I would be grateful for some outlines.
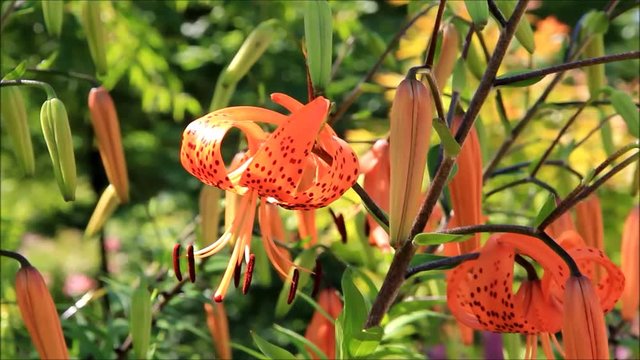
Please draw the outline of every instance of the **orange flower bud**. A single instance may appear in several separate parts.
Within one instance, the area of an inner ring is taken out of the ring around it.
[[[640,285],[640,273],[639,256],[640,250],[640,206],[635,206],[630,213],[625,221],[622,240],[621,257],[621,268],[626,280],[625,287],[622,296],[622,318],[626,320],[633,320],[638,313]]]
[[[438,85],[439,90],[442,92],[447,80],[451,75],[455,64],[458,53],[458,32],[453,24],[449,23],[444,29],[441,50],[439,59],[433,70],[434,76]]]
[[[595,291],[589,279],[583,276],[571,276],[567,281],[564,293],[564,311],[562,331],[565,351],[567,359],[605,359],[609,358],[608,340],[604,315]]]
[[[393,246],[397,248],[405,241],[409,235],[413,221],[419,209],[421,196],[421,190],[430,138],[432,119],[432,101],[430,92],[424,84],[414,78],[407,77],[398,85],[390,114],[390,158],[391,164],[390,191],[390,210],[389,214],[390,236]]]
[[[604,250],[603,243],[603,229],[602,212],[599,200],[597,196],[593,194],[583,201],[577,204],[575,208],[576,214],[577,230],[584,240],[586,245],[600,250]]]
[[[118,117],[114,103],[108,91],[101,86],[97,88],[92,88],[89,94],[88,104],[91,116],[91,120],[96,137],[100,154],[107,177],[110,183],[114,185],[119,198],[122,203],[128,202],[129,196],[129,186],[126,166]]]
[[[35,347],[42,359],[68,359],[69,357],[59,318],[54,303],[43,278],[35,267],[23,265],[18,272],[16,278],[16,293],[17,301],[23,320]]]
[[[214,303],[205,303],[204,307],[206,314],[206,320],[208,328],[212,337],[217,357],[221,359],[231,359],[232,355],[231,351],[229,333],[227,316],[223,304],[219,302]]]
[[[559,217],[550,224],[545,230],[548,235],[557,240],[562,234],[564,232],[569,230],[576,231],[575,226],[569,212],[565,212]]]
[[[457,226],[477,225],[483,223],[482,206],[482,157],[478,137],[475,128],[472,128],[462,147],[457,159],[457,171],[448,185]],[[475,234],[472,238],[458,244],[460,248],[461,253],[468,253],[480,246],[480,234]],[[461,121],[461,117],[456,117],[453,122],[453,127],[455,132],[459,128]]]
[[[305,333],[305,338],[314,344],[327,355],[329,359],[335,359],[335,327],[321,312],[315,311]],[[329,314],[333,319],[337,319],[341,312],[343,305],[341,300],[334,289],[323,289],[318,296],[318,305]],[[312,350],[308,349],[313,359],[320,359],[319,355]]]

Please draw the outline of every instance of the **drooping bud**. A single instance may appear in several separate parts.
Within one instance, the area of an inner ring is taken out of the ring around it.
[[[85,237],[92,237],[100,230],[115,211],[119,204],[119,199],[116,193],[114,186],[109,184],[100,197],[86,227],[85,232]]]
[[[107,37],[101,17],[101,11],[102,1],[89,1],[84,2],[82,5],[81,15],[82,25],[88,42],[90,53],[96,69],[96,72],[100,75],[105,75],[108,69],[107,62],[106,51]]]
[[[69,357],[59,318],[51,295],[42,276],[34,266],[22,266],[18,272],[16,278],[16,296],[21,315],[35,347],[42,359],[68,359]]]
[[[41,124],[45,140],[52,162],[55,177],[62,194],[65,201],[73,201],[75,198],[76,182],[76,166],[73,147],[73,144],[67,111],[62,101],[57,98],[52,98],[43,103],[40,116]]]
[[[317,310],[313,315],[305,333],[305,338],[314,344],[330,359],[336,358],[335,351],[336,346],[335,331],[335,327],[333,323]],[[343,306],[342,302],[334,289],[327,288],[320,292],[317,299],[319,306],[329,315],[336,320],[341,313]],[[316,354],[312,349],[308,349],[312,359],[317,359],[321,358],[320,354]]]
[[[562,332],[566,359],[605,359],[609,358],[608,340],[606,326],[604,319],[604,313],[601,308],[597,295],[589,279],[583,276],[571,276],[567,281],[564,293],[564,311]]]
[[[28,119],[23,97],[20,88],[13,86],[4,87],[0,90],[2,107],[0,107],[3,123],[6,127],[13,145],[13,149],[18,163],[25,175],[33,175],[35,171],[35,161],[32,143],[28,125]]]
[[[207,325],[212,338],[217,357],[220,359],[231,359],[232,357],[229,335],[228,322],[224,306],[222,303],[205,303],[204,306],[206,317]]]
[[[448,78],[451,76],[458,54],[458,44],[459,46],[458,32],[453,24],[449,23],[444,29],[443,34],[441,50],[439,59],[433,70],[434,76],[438,85],[439,91],[443,90]]]
[[[398,85],[390,113],[390,160],[391,164],[390,193],[390,208],[389,217],[391,242],[393,247],[397,248],[406,241],[409,235],[413,221],[419,209],[421,196],[421,190],[429,145],[432,119],[431,95],[426,86],[414,78],[408,76]]]
[[[531,54],[533,54],[535,50],[535,44],[533,31],[530,24],[526,18],[527,17],[522,17],[516,29],[515,36],[519,43]],[[511,17],[516,5],[517,1],[509,0],[502,0],[500,1],[496,1],[495,3],[502,12],[506,18]]]
[[[126,166],[118,117],[114,103],[108,91],[101,86],[96,88],[92,88],[89,94],[88,105],[90,111],[92,124],[95,134],[99,151],[106,174],[109,181],[115,188],[121,203],[126,203],[129,199],[129,189],[128,176]]]
[[[622,309],[621,314],[623,319],[631,321],[637,316],[639,307],[640,277],[640,206],[635,206],[631,211],[625,222],[623,231],[621,255],[621,269],[626,279],[625,286],[622,296]]]
[[[603,88],[606,84],[605,65],[600,63],[599,65],[589,66],[584,69],[587,75],[587,83],[590,95],[593,97],[597,94],[599,90]],[[604,39],[603,34],[594,34],[584,50],[584,58],[590,58],[605,56]]]
[[[456,161],[458,170],[451,180],[448,186],[457,227],[458,226],[477,225],[483,224],[482,203],[482,158],[479,140],[475,128],[472,128],[462,147]],[[480,234],[475,234],[472,238],[458,244],[462,254],[470,252],[476,249],[480,244]],[[453,125],[454,133],[460,127],[462,118],[457,116],[453,121]]]
[[[41,2],[45,24],[46,27],[49,34],[59,39],[62,29],[64,13],[64,1],[60,0],[43,0]]]
[[[584,240],[586,245],[600,250],[604,250],[604,246],[603,241],[604,233],[602,216],[602,212],[599,199],[595,193],[578,203],[575,207],[576,213],[576,227],[578,232]]]

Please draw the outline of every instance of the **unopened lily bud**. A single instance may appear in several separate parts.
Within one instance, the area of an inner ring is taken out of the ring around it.
[[[204,307],[206,315],[206,322],[212,338],[216,353],[218,359],[231,359],[232,357],[227,316],[223,303],[219,303],[205,303]]]
[[[533,31],[530,24],[526,18],[527,17],[522,17],[516,29],[515,36],[519,43],[531,54],[533,54],[535,50],[535,44]],[[502,0],[494,2],[502,12],[505,17],[510,18],[515,8],[517,1],[511,0]]]
[[[31,337],[33,343],[37,351],[42,359],[68,359],[69,357],[58,314],[56,310],[55,305],[42,276],[35,267],[29,265],[21,267],[16,276],[16,296],[19,309],[26,327]]]
[[[486,60],[483,55],[482,57],[474,41],[469,44],[466,62],[467,67],[474,77],[479,80],[483,78],[482,77],[486,68]]]
[[[90,53],[96,68],[96,72],[100,75],[105,75],[108,69],[107,65],[106,48],[107,38],[103,23],[101,19],[101,5],[102,1],[92,1],[90,0],[83,3],[81,15],[82,19],[82,25],[88,42]]]
[[[218,227],[221,211],[220,198],[223,191],[218,188],[206,185],[203,185],[199,198],[199,205],[200,223],[202,243],[205,244],[210,242],[218,238]]]
[[[305,333],[305,338],[318,347],[322,351],[327,358],[332,359],[336,358],[335,351],[336,346],[335,331],[335,326],[333,322],[328,319],[321,312],[315,311]],[[335,320],[341,313],[343,306],[342,301],[334,289],[323,289],[319,294],[317,301],[319,306],[323,310]],[[312,359],[318,359],[322,358],[321,354],[317,354],[311,348],[308,349]]]
[[[85,236],[90,237],[96,234],[103,226],[105,222],[109,219],[116,209],[119,203],[119,199],[114,186],[109,184],[102,194],[92,214],[88,224],[85,230]]]
[[[576,228],[578,232],[584,240],[586,245],[600,250],[604,250],[604,231],[603,226],[602,211],[599,199],[595,193],[578,203],[575,207],[576,213]]]
[[[64,9],[64,1],[60,0],[44,0],[41,1],[44,19],[47,30],[49,34],[58,38],[60,37],[61,32],[63,23]]]
[[[407,77],[398,85],[390,113],[390,159],[391,165],[390,192],[390,210],[389,215],[390,235],[392,246],[396,248],[406,241],[411,229],[412,224],[420,206],[421,190],[429,145],[432,119],[432,102],[431,95],[426,86],[414,78]]]
[[[440,92],[442,92],[447,80],[451,75],[455,66],[458,53],[458,44],[459,46],[458,32],[453,24],[449,23],[444,29],[440,56],[437,63],[434,67],[433,72]]]
[[[591,97],[597,96],[598,91],[606,85],[605,67],[604,63],[599,65],[589,66],[584,69],[587,75],[587,83],[589,91]],[[590,58],[605,56],[604,37],[602,33],[592,34],[591,40],[584,49],[584,58]]]
[[[52,162],[55,177],[62,194],[65,201],[71,201],[75,199],[76,181],[76,166],[74,154],[72,137],[67,113],[63,102],[57,98],[53,98],[48,100],[42,105],[40,119],[43,132],[47,146]]]
[[[91,120],[98,145],[98,148],[107,177],[110,183],[113,184],[122,204],[129,201],[129,189],[128,176],[126,166],[118,117],[114,103],[108,91],[101,86],[96,88],[92,88],[89,94],[88,103],[91,116]]]
[[[608,359],[609,355],[607,331],[603,312],[597,295],[589,278],[582,276],[571,276],[567,281],[564,293],[564,311],[562,331],[566,359]]]
[[[0,90],[2,106],[0,108],[3,122],[6,127],[12,142],[14,152],[18,163],[25,175],[33,175],[35,171],[35,162],[32,143],[28,126],[28,121],[26,109],[22,95],[19,88],[14,86],[4,87]]]
[[[635,206],[631,211],[626,220],[624,226],[622,238],[621,261],[621,269],[626,279],[625,286],[622,296],[622,308],[621,315],[623,319],[630,321],[637,317],[639,306],[639,299],[638,295],[640,288],[640,207]]]

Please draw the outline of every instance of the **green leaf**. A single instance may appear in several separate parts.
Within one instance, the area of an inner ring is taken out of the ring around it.
[[[609,21],[606,12],[593,10],[584,15],[580,20],[581,26],[581,37],[583,40],[586,36],[593,35],[604,34],[608,31],[609,25]]]
[[[545,201],[539,211],[534,221],[534,227],[538,227],[542,222],[556,207],[556,200],[553,194],[549,193]]]
[[[281,359],[285,360],[292,359],[296,359],[295,356],[285,349],[276,345],[272,344],[265,340],[251,330],[251,335],[254,341],[258,347],[268,358],[275,359]]]
[[[445,319],[449,319],[452,317],[443,313],[431,310],[420,310],[422,311],[417,311],[396,317],[396,318],[388,322],[384,329],[384,339],[388,339],[396,336],[401,333],[401,329],[405,326],[416,321],[428,318],[429,317],[436,317]]]
[[[486,26],[488,19],[489,14],[488,5],[486,1],[480,0],[465,0],[465,5],[467,10],[471,17],[473,22],[478,29],[482,30]]]
[[[601,138],[604,151],[608,156],[612,154],[616,151],[615,146],[613,140],[613,131],[610,123],[611,122],[607,121],[602,124],[600,131]]]
[[[276,324],[272,326],[292,341],[301,352],[305,353],[311,357],[307,348],[309,348],[317,355],[313,357],[318,357],[321,359],[326,360],[327,358],[326,354],[313,343],[307,339],[303,336],[293,331]]]
[[[332,35],[333,31],[332,24],[332,13],[328,1],[324,0],[313,0],[306,2],[304,16],[305,40],[305,44],[307,51],[307,62],[310,76],[314,89],[324,92],[329,83],[331,71],[332,55]]]
[[[449,156],[455,156],[460,153],[461,147],[457,142],[450,130],[444,121],[444,119],[437,119],[432,122],[432,127],[436,130],[443,146],[446,154]]]
[[[456,63],[454,67],[453,74],[452,87],[453,91],[457,91],[459,93],[463,92],[466,85],[466,74],[465,63],[461,57]]]
[[[500,86],[511,87],[525,87],[533,85],[542,80],[545,76],[539,76],[515,82],[507,84]],[[507,72],[496,79],[496,81],[513,76],[519,75],[525,73],[530,72],[530,70],[516,70]]]
[[[146,282],[142,278],[139,285],[133,293],[131,301],[130,318],[130,332],[132,337],[134,354],[136,358],[146,358],[150,343],[151,327],[151,309],[150,292],[148,291]]]
[[[269,358],[258,352],[250,348],[244,346],[240,344],[232,342],[231,345],[232,348],[237,349],[246,353],[247,354],[260,360],[265,360],[269,359]]]
[[[24,74],[26,70],[26,61],[22,61],[12,70],[6,75],[4,76],[2,80],[15,80],[21,78]]]
[[[378,345],[383,333],[381,327],[375,327],[365,330],[363,328],[368,312],[365,300],[356,286],[355,287],[353,269],[348,267],[343,275],[341,283],[344,296],[344,306],[336,324],[336,334],[342,338],[340,344],[339,355],[346,358],[355,357],[366,357],[374,351]]]
[[[527,19],[524,15],[520,20],[516,29],[515,36],[519,43],[531,54],[533,54],[535,50],[535,44],[533,31],[530,24]],[[494,2],[506,18],[510,18],[518,1],[511,0],[502,0]]]
[[[456,242],[460,242],[465,240],[471,237],[473,235],[467,234],[462,235],[458,234],[429,233],[420,233],[415,236],[413,240],[414,244],[419,246],[436,245],[445,243]]]
[[[617,113],[622,116],[627,125],[627,127],[632,136],[639,138],[640,136],[640,113],[638,108],[629,94],[623,91],[618,90],[614,90],[610,98],[613,106]]]

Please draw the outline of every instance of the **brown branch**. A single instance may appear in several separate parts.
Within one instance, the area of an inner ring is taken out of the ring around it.
[[[424,64],[427,68],[431,68],[433,65],[435,54],[436,45],[441,22],[444,10],[446,6],[446,0],[440,0],[439,2],[438,9],[434,23],[431,36],[429,42],[427,50],[427,54],[426,59]]]
[[[624,53],[609,55],[570,62],[552,66],[512,76],[498,77],[494,82],[494,86],[501,86],[548,75],[550,74],[562,72],[573,69],[619,61],[635,59],[640,58],[640,51],[631,51]]]

